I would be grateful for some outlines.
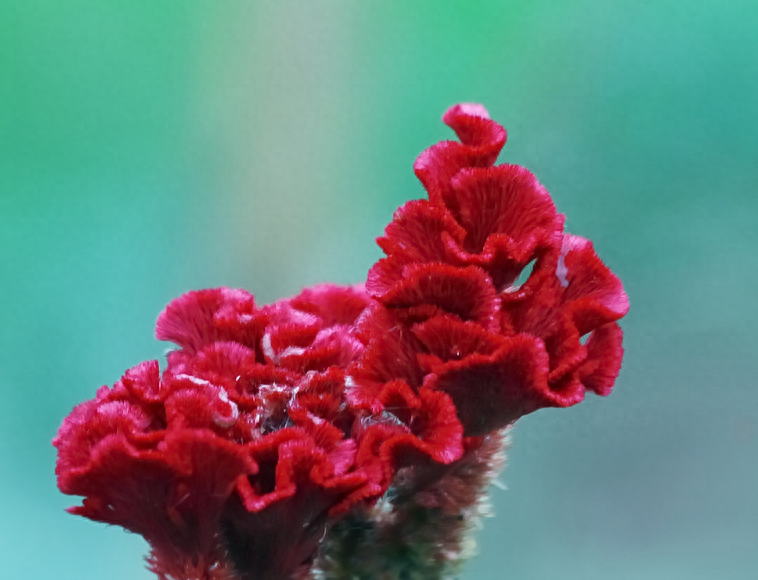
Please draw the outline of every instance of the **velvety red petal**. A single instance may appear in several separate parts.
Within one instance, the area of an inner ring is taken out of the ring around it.
[[[252,456],[260,467],[257,475],[237,481],[237,489],[244,506],[251,513],[261,512],[273,505],[315,487],[329,491],[330,501],[328,505],[322,505],[320,509],[327,511],[358,489],[366,482],[366,475],[361,473],[345,473],[345,453],[354,456],[351,446],[341,448],[334,438],[336,433],[324,427],[318,437],[326,437],[327,450],[321,448],[304,428],[288,428],[272,433],[250,446]],[[337,453],[330,457],[329,450]]]
[[[554,272],[549,276],[542,276],[521,301],[504,301],[502,326],[512,332],[519,332],[542,338],[550,358],[549,384],[552,390],[578,397],[583,388],[578,370],[588,356],[587,348],[580,343],[580,336],[622,315],[628,307],[628,302],[619,282],[595,255],[590,243],[578,237],[566,235],[566,241],[554,265]]]
[[[524,415],[544,406],[566,406],[578,402],[561,394],[552,392],[547,383],[548,367],[548,357],[540,340],[520,334],[508,340],[506,345],[491,355],[473,354],[462,360],[448,362],[425,380],[425,387],[446,392],[452,397],[466,436],[479,436],[503,427]]]
[[[187,429],[208,429],[223,435],[234,426],[240,414],[236,403],[230,400],[227,389],[220,385],[189,375],[179,375],[172,378],[171,383],[172,394],[167,398],[165,405],[168,428],[172,430]]]
[[[289,349],[293,349],[304,348],[310,345],[315,339],[323,324],[315,316],[307,315],[310,319],[309,323],[284,323],[276,325],[270,325],[266,330],[263,340],[263,349],[268,361],[276,363],[281,355]]]
[[[464,104],[455,106],[448,110],[443,117],[443,121],[454,129],[462,142],[443,141],[422,152],[414,163],[414,171],[429,193],[430,200],[445,205],[454,212],[457,208],[457,199],[450,189],[450,181],[463,167],[490,167],[495,161],[506,140],[506,132],[501,126],[490,120],[486,111],[481,105]]]
[[[566,317],[557,312],[555,316],[556,320],[555,329],[551,334],[543,339],[547,351],[550,357],[550,368],[549,381],[553,382],[574,371],[586,357],[586,348],[580,343],[580,336],[574,325]]]
[[[535,247],[548,238],[561,225],[556,215],[555,207],[549,194],[532,173],[518,165],[501,165],[496,167],[481,169],[463,169],[451,181],[459,202],[459,208],[455,217],[467,233],[462,247],[469,253],[479,253],[487,249],[486,245],[491,236],[498,236],[500,242],[514,261],[524,264],[532,258]]]
[[[404,277],[404,271],[409,262],[402,256],[394,255],[379,260],[370,268],[367,279],[366,286],[367,291],[374,297],[386,295],[391,290],[394,285]]]
[[[66,472],[63,481],[59,480],[60,490],[67,494],[87,496],[82,506],[69,508],[69,512],[107,523],[121,526],[133,532],[148,536],[156,530],[173,527],[167,508],[173,501],[166,495],[154,499],[162,509],[152,510],[151,497],[156,493],[167,494],[177,478],[183,475],[171,459],[156,451],[141,451],[130,445],[124,435],[112,434],[100,440],[87,456],[87,462],[81,466]]]
[[[224,521],[224,534],[231,559],[242,577],[266,580],[277,580],[290,577],[299,566],[311,560],[325,531],[329,516],[353,494],[365,487],[366,475],[358,472],[344,473],[345,466],[336,467],[330,460],[343,461],[321,450],[312,439],[298,429],[287,429],[270,435],[260,442],[252,446],[254,455],[260,463],[261,469],[255,477],[238,479],[237,488],[240,500],[231,504]]]
[[[384,236],[377,239],[378,244],[388,256],[401,259],[403,263],[420,262],[448,262],[451,258],[447,245],[448,238],[458,243],[462,243],[465,237],[465,232],[443,207],[436,206],[425,200],[415,200],[408,202],[396,211],[390,224],[386,227]]]
[[[489,115],[485,107],[477,103],[463,103],[452,106],[444,113],[442,118],[443,122],[454,130],[463,145],[476,149],[478,153],[486,157],[487,164],[494,163],[506,140],[507,136],[504,128],[495,122],[490,120]]]
[[[377,242],[388,257],[377,262],[369,271],[366,287],[371,295],[382,295],[389,291],[391,287],[403,277],[404,266],[413,263],[456,263],[456,265],[466,265],[461,261],[456,261],[454,251],[463,241],[466,233],[451,217],[445,209],[431,204],[425,200],[415,200],[407,203],[396,211],[392,222],[387,226],[384,237],[377,238]]]
[[[591,242],[580,237],[565,234],[561,252],[552,254],[526,295],[520,300],[507,300],[505,294],[501,295],[504,301],[502,322],[504,327],[511,328],[516,332],[525,332],[545,339],[558,332],[566,319],[575,326],[576,334],[582,335],[603,324],[614,321],[624,315],[628,309],[628,300],[619,281],[599,259],[594,252]]]
[[[599,395],[606,396],[610,393],[620,370],[623,356],[623,349],[622,344],[623,332],[617,323],[610,323],[595,329],[591,334],[586,344],[587,358],[579,370],[580,378],[585,387]]]
[[[267,322],[270,328],[276,328],[282,326],[291,325],[297,327],[309,327],[314,326],[320,328],[323,326],[323,322],[316,314],[295,308],[290,299],[285,299],[263,307],[262,312],[266,314]]]
[[[425,352],[419,355],[419,360],[427,361],[421,364],[425,371],[430,372],[434,366],[452,360],[460,360],[474,353],[485,354],[491,354],[504,345],[504,339],[498,334],[487,331],[481,325],[471,322],[465,322],[451,316],[438,316],[413,326],[411,331],[418,338],[425,348]]]
[[[595,253],[591,242],[578,236],[566,235],[564,241],[557,267],[556,275],[564,293],[563,301],[570,304],[570,309],[580,334],[585,334],[597,326],[617,320],[625,315],[629,308],[628,298],[619,279],[607,268]]]
[[[353,326],[353,335],[366,345],[388,333],[393,331],[397,326],[397,321],[392,312],[377,301],[373,301],[371,305],[362,313]]]
[[[238,477],[255,471],[255,465],[242,447],[223,440],[206,431],[184,431],[168,434],[157,451],[137,451],[121,435],[113,435],[101,441],[93,451],[88,464],[70,474],[68,493],[87,496],[83,505],[70,511],[106,523],[118,525],[144,536],[159,554],[180,564],[201,558],[208,562],[218,561],[222,556],[218,542],[219,517]]]
[[[380,395],[380,399],[385,408],[383,417],[399,427],[398,432],[383,444],[384,452],[393,459],[395,466],[413,465],[420,457],[428,457],[439,463],[449,463],[458,459],[463,452],[462,441],[463,428],[456,415],[456,409],[451,398],[447,394],[422,388],[417,395],[404,381],[394,381],[387,384]]]
[[[324,322],[317,315],[294,309],[290,303],[284,302],[265,308],[270,322],[261,342],[262,348],[267,362],[302,373],[310,371],[322,371],[335,365],[343,367],[360,356],[364,346],[353,334],[352,325],[335,325],[324,328]],[[323,292],[332,296],[328,300],[336,300],[339,296],[330,291]],[[328,297],[320,296],[326,301]]]
[[[318,373],[314,372],[306,374],[298,385],[298,396],[303,395],[312,395],[318,397],[332,397],[341,398],[344,393],[345,370],[339,368],[331,367],[324,372]]]
[[[304,290],[297,296],[290,301],[293,308],[318,316],[325,326],[344,325],[351,325],[369,304],[370,298],[362,285],[344,286],[339,286],[331,284],[321,284]]]
[[[396,210],[391,221],[385,229],[385,235],[377,239],[377,243],[387,255],[402,255],[407,262],[446,262],[450,257],[442,237],[446,234],[461,244],[465,238],[466,233],[444,208],[434,205],[426,200],[411,200]]]
[[[217,288],[186,293],[169,304],[159,316],[156,325],[156,337],[160,340],[168,340],[193,353],[218,340],[239,342],[254,349],[260,337],[265,320],[255,309],[253,296],[243,290],[224,288]]]
[[[361,358],[348,367],[346,381],[346,397],[350,404],[360,409],[368,409],[375,413],[381,411],[382,407],[378,397],[386,382],[398,379],[403,380],[414,388],[421,385],[424,376],[416,356],[423,350],[423,346],[415,336],[401,325],[394,321],[388,310],[378,304],[370,309],[369,316],[362,317],[358,334],[370,340]]]
[[[260,405],[266,406],[266,400],[272,391],[279,390],[286,393],[290,393],[300,379],[299,374],[289,370],[269,365],[257,364],[248,368],[237,377],[237,385],[234,400],[243,408],[251,409]]]
[[[352,336],[350,327],[344,326],[335,326],[319,332],[312,344],[306,348],[290,347],[281,352],[277,361],[282,367],[292,369],[304,373],[310,371],[324,371],[332,366],[345,367],[351,362],[358,359],[364,350],[364,345],[356,338]]]
[[[292,418],[294,412],[304,412],[315,420],[327,421],[331,424],[336,423],[341,425],[344,423],[343,416],[343,398],[339,396],[330,394],[305,393],[296,393],[294,403],[289,407],[289,413]],[[352,421],[352,417],[347,417],[348,423]]]
[[[237,491],[247,510],[253,512],[260,511],[275,500],[291,495],[292,491],[288,490],[277,489],[276,469],[279,451],[282,446],[291,441],[308,437],[301,428],[285,428],[271,432],[248,446],[251,456],[258,466],[258,471],[251,477],[238,480],[236,484]]]
[[[311,372],[304,376],[298,385],[289,406],[289,414],[293,417],[293,411],[300,410],[305,412],[316,421],[325,421],[339,428],[344,432],[349,433],[354,419],[353,413],[345,404],[345,372],[335,366],[322,373]]]
[[[288,414],[292,422],[295,426],[300,428],[310,436],[318,447],[327,452],[333,450],[342,441],[344,434],[342,430],[325,421],[320,417],[312,413],[307,409],[298,405],[288,407]]]
[[[56,466],[59,488],[65,493],[78,493],[72,490],[71,474],[77,470],[83,469],[91,460],[92,453],[104,439],[117,435],[132,444],[139,442],[151,425],[151,419],[142,409],[125,401],[104,401],[91,400],[78,405],[63,422],[53,442],[58,450],[58,458]]]
[[[152,360],[146,361],[127,371],[122,378],[120,382],[136,399],[148,403],[152,403],[156,404],[162,402],[167,393],[162,387],[160,379],[159,361]]]
[[[499,291],[504,310],[514,307],[523,309],[523,303],[546,288],[554,288],[557,263],[560,255],[559,250],[563,234],[557,233],[546,246],[536,250],[534,260],[527,264],[526,268],[522,268],[520,264],[514,269],[514,262],[509,258],[499,261],[502,254],[497,248],[491,260],[485,255],[486,263],[482,267],[493,275],[493,282],[496,278],[500,282],[496,287]],[[523,270],[532,267],[526,280],[521,284],[516,284],[516,280],[511,277],[515,274],[521,275]],[[555,303],[551,299],[550,306]]]
[[[358,425],[355,433],[358,443],[358,448],[356,456],[356,464],[360,471],[367,475],[367,490],[379,496],[389,488],[395,473],[394,460],[388,452],[387,448],[383,446],[385,442],[403,431],[397,425],[374,418],[366,418],[362,423]]]
[[[191,360],[191,364],[184,369],[187,374],[198,374],[202,376],[218,376],[236,379],[236,377],[247,374],[258,365],[255,351],[241,344],[234,342],[223,342],[219,341],[205,347]]]
[[[440,264],[420,264],[406,267],[404,278],[382,297],[381,301],[388,307],[396,311],[402,308],[406,312],[397,312],[407,322],[419,322],[438,314],[450,313],[465,321],[469,320],[479,323],[486,329],[495,331],[499,329],[499,315],[500,301],[494,290],[490,279],[482,270],[473,267],[463,268]]]

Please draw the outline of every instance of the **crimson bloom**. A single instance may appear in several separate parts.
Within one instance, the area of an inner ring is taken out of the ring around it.
[[[384,327],[378,339],[369,338],[365,355],[354,364],[355,392],[350,395],[355,403],[375,408],[380,385],[398,373],[377,361],[403,359],[402,376],[413,388],[444,392],[451,396],[467,436],[484,435],[542,407],[566,407],[582,401],[586,389],[604,395],[610,392],[622,358],[621,331],[616,322],[628,309],[628,300],[619,281],[596,256],[590,242],[563,232],[563,216],[557,214],[548,192],[527,169],[513,165],[493,165],[505,142],[506,134],[479,105],[457,105],[443,116],[462,142],[443,141],[418,156],[414,169],[429,193],[429,200],[411,201],[397,211],[379,244],[387,255],[370,270],[366,288],[379,304],[366,312],[378,321],[363,324]],[[533,271],[521,286],[514,283],[530,263]]]
[[[484,478],[469,466],[487,464],[492,434],[541,407],[567,407],[581,401],[587,390],[607,396],[621,367],[622,333],[616,321],[628,311],[628,300],[619,281],[597,257],[590,241],[563,232],[563,221],[546,190],[528,170],[514,165],[494,165],[507,136],[480,105],[457,105],[442,117],[460,139],[436,144],[420,155],[413,168],[429,194],[427,200],[410,201],[398,210],[378,243],[386,255],[369,270],[366,286],[323,285],[307,289],[299,295],[260,308],[246,291],[221,288],[187,293],[170,303],[157,319],[156,337],[177,344],[162,372],[157,361],[147,361],[126,372],[112,388],[102,387],[94,399],[77,406],[63,423],[53,442],[59,451],[56,471],[61,492],[85,497],[71,512],[143,535],[152,548],[148,565],[163,580],[283,580],[308,570],[329,527],[347,514],[370,509],[399,479],[414,482],[427,505],[450,505],[438,497],[474,498]],[[441,495],[446,475],[453,473],[458,491]],[[515,283],[528,267],[533,270],[522,285]]]

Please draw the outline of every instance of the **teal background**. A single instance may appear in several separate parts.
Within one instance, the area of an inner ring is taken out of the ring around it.
[[[265,303],[320,281],[359,282],[380,253],[373,242],[399,204],[424,194],[411,169],[419,151],[450,134],[439,117],[453,102],[481,101],[510,132],[501,160],[525,164],[549,187],[570,231],[594,239],[598,252],[624,281],[633,309],[624,321],[626,360],[614,394],[608,399],[591,398],[574,409],[542,411],[518,423],[504,476],[508,491],[493,490],[496,513],[480,534],[481,555],[467,566],[464,577],[479,580],[750,580],[758,574],[758,399],[756,392],[758,247],[758,4],[754,1],[669,0],[473,1],[258,2],[1,0],[0,5],[0,571],[1,578],[147,580],[142,539],[62,512],[76,500],[55,490],[53,435],[69,409],[141,359],[161,357],[166,347],[152,338],[154,318],[170,299],[189,289],[223,285],[246,287]]]

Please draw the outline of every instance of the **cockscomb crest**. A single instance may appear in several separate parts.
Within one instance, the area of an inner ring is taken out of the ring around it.
[[[622,332],[617,322],[629,309],[621,283],[596,255],[591,241],[563,232],[564,219],[537,178],[522,166],[495,164],[507,135],[480,104],[455,105],[442,117],[460,140],[440,142],[420,154],[413,167],[429,196],[400,207],[377,242],[386,255],[369,270],[365,286],[320,285],[261,308],[247,291],[222,288],[189,292],[170,303],[157,319],[156,338],[176,343],[162,372],[157,361],[144,362],[71,412],[56,435],[58,484],[62,492],[85,497],[82,505],[69,511],[141,534],[151,544],[150,568],[163,579],[285,579],[309,567],[328,528],[343,515],[372,507],[399,478],[424,472],[430,490],[439,488],[444,466],[484,464],[479,450],[493,446],[486,441],[524,415],[545,407],[567,407],[582,401],[586,391],[609,395],[623,359]],[[532,270],[523,285],[516,282],[528,267]]]

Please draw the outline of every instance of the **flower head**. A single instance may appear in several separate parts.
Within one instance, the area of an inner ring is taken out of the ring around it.
[[[311,289],[296,298],[257,310],[250,294],[224,288],[188,293],[170,304],[158,319],[157,337],[175,341],[181,348],[168,355],[168,367],[161,375],[157,361],[145,362],[126,373],[112,388],[102,387],[96,398],[77,407],[63,424],[54,442],[59,451],[57,471],[62,492],[85,496],[83,505],[70,511],[142,534],[152,546],[151,566],[164,578],[215,578],[214,571],[233,569],[241,578],[282,579],[311,557],[330,517],[344,512],[356,503],[374,500],[386,489],[386,476],[379,478],[371,457],[358,460],[358,442],[352,435],[357,418],[344,403],[345,365],[360,355],[362,344],[351,335],[351,324],[369,300],[361,289],[327,286]]]
[[[384,327],[380,337],[368,337],[365,355],[354,365],[355,391],[349,395],[356,404],[376,409],[383,384],[396,378],[407,380],[413,389],[447,393],[452,399],[467,436],[486,435],[541,407],[567,407],[581,401],[587,389],[602,395],[609,394],[619,369],[622,354],[620,329],[615,322],[628,311],[628,300],[619,281],[597,257],[589,241],[563,232],[563,217],[557,213],[548,192],[527,169],[513,165],[493,165],[507,134],[480,105],[459,105],[450,109],[442,119],[458,134],[461,142],[443,141],[421,153],[413,168],[427,190],[429,199],[409,202],[398,210],[378,243],[387,255],[370,270],[366,287],[379,305],[367,310],[365,328]],[[521,286],[514,283],[530,263],[533,271]]]
[[[620,282],[597,257],[590,241],[563,232],[563,221],[546,190],[528,170],[515,165],[494,165],[507,136],[480,105],[457,105],[442,117],[460,139],[436,144],[421,154],[413,167],[429,196],[401,206],[378,243],[386,255],[370,269],[365,286],[320,285],[261,308],[246,291],[221,288],[189,292],[170,303],[157,319],[156,337],[176,344],[162,373],[156,360],[142,363],[71,412],[56,435],[58,485],[63,492],[85,497],[71,512],[142,534],[151,546],[150,567],[164,580],[284,580],[310,564],[329,525],[347,513],[373,505],[396,481],[423,509],[444,506],[445,517],[455,518],[456,502],[471,507],[490,475],[497,432],[522,416],[544,407],[566,407],[580,402],[587,390],[607,396],[620,369],[622,333],[616,321],[626,313],[629,304]],[[529,266],[533,270],[522,285],[515,283]]]

